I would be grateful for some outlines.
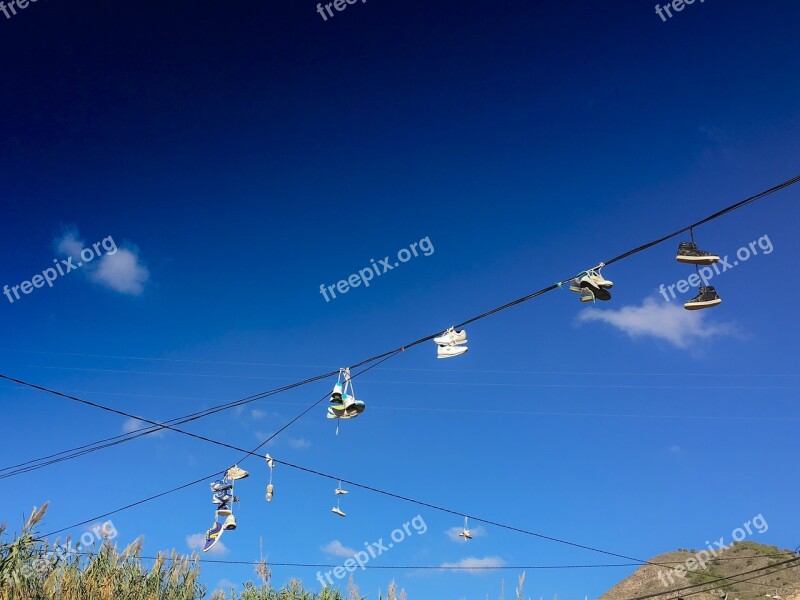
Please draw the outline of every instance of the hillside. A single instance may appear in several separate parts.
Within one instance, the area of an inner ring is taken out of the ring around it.
[[[666,598],[688,597],[694,600],[720,600],[720,593],[728,592],[728,600],[766,600],[766,594],[773,596],[777,593],[784,600],[800,600],[800,560],[791,568],[777,564],[796,557],[793,551],[747,541],[735,544],[707,559],[704,555],[699,556],[706,563],[704,570],[699,564],[691,562],[702,549],[680,550],[660,555],[649,560],[654,563],[669,563],[664,566],[645,565],[601,596],[599,600],[622,600],[659,593],[672,592],[669,596],[660,596],[659,600]],[[678,589],[763,568],[768,569],[736,577],[737,580],[751,579],[743,582],[729,581],[677,591]],[[694,571],[686,571],[684,577],[680,577],[677,572],[669,570],[688,564],[694,567]],[[700,591],[723,584],[720,589]]]

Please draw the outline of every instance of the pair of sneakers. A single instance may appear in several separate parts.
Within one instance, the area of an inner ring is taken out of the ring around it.
[[[719,256],[700,249],[697,246],[695,242],[680,242],[676,256],[676,260],[682,263],[698,265],[712,265],[720,260]],[[721,299],[713,286],[699,286],[697,295],[683,305],[686,310],[697,310],[712,307],[721,304]]]
[[[338,403],[331,399],[332,404],[328,407],[327,414],[327,419],[346,419],[355,418],[365,410],[365,403],[361,400],[356,399],[353,395],[344,393]]]
[[[465,330],[457,331],[452,327],[439,336],[434,338],[434,342],[438,345],[437,356],[440,359],[449,358],[461,355],[468,351],[467,342],[467,335]]]
[[[340,509],[339,502],[337,498],[337,500],[337,505],[331,509],[331,512],[337,515],[342,517],[346,517],[346,514]],[[341,488],[341,481],[338,487],[333,492],[339,497],[342,495],[347,495],[348,491]]]
[[[579,293],[581,302],[593,302],[596,300],[607,301],[611,299],[611,295],[608,290],[613,287],[613,282],[604,278],[601,274],[599,269],[591,269],[582,276],[574,278],[571,282],[570,291]]]

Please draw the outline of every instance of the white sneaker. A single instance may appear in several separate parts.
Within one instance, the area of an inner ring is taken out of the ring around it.
[[[223,524],[223,530],[235,530],[237,526],[236,527],[236,523],[235,516],[231,514],[231,515],[227,516]]]
[[[468,529],[463,529],[461,533],[459,533],[459,537],[463,537],[465,541],[471,540],[473,537],[471,533]]]
[[[613,287],[613,282],[604,278],[599,272],[595,271],[589,271],[581,280],[582,283],[585,282],[596,288],[609,289]]]
[[[273,484],[268,484],[266,488],[266,500],[267,502],[271,502],[273,495],[274,488]]]
[[[242,469],[237,466],[232,466],[226,473],[226,478],[231,481],[245,478],[249,476],[248,472]]]
[[[275,464],[274,459],[269,455],[271,454],[266,454],[265,457],[267,463],[269,468],[273,469]]]
[[[448,358],[458,356],[468,351],[468,346],[444,345],[439,345],[438,348],[437,357],[441,359],[444,358]]]
[[[342,517],[346,517],[346,515],[341,509],[337,507],[333,507],[330,511]]]
[[[339,487],[334,490],[335,494],[340,495],[345,495],[349,493],[347,490],[344,490]]]
[[[467,343],[467,335],[465,330],[463,330],[456,332],[454,328],[450,328],[440,336],[433,339],[434,342],[439,345],[458,345]]]

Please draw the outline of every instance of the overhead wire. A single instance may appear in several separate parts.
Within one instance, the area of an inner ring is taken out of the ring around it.
[[[692,224],[632,249],[606,261],[599,264],[606,266],[643,251],[701,225],[709,222],[733,211],[800,182],[800,174],[759,193],[734,203]],[[454,326],[463,327],[479,320],[527,301],[560,287],[571,279],[570,277],[547,287],[482,313]],[[382,358],[433,339],[439,333],[434,333],[407,344],[396,349],[367,359],[350,368],[354,368]],[[144,419],[139,419],[159,427],[143,435],[158,431],[162,428],[160,424]],[[226,405],[220,405],[219,410],[226,410],[244,401],[237,403],[230,403]],[[328,373],[305,381],[307,382],[328,377],[336,373]],[[1,374],[0,378],[18,382],[20,381]],[[207,416],[218,411],[215,409],[202,416]]]
[[[643,251],[702,224],[709,222],[726,214],[795,184],[800,181],[800,175],[799,175],[755,195],[733,204],[691,225],[655,240],[639,246],[600,264],[608,265],[612,264],[639,252]],[[565,283],[572,278],[568,278],[537,291],[480,314],[464,321],[453,327],[463,327],[501,311],[530,300],[550,291],[560,288]],[[230,448],[233,446],[201,436],[173,428],[171,426],[141,418],[95,403],[78,399],[56,392],[57,395],[63,396],[83,403],[91,406],[140,420],[154,425],[159,429],[168,428],[197,438]],[[474,520],[520,532],[550,540],[568,544],[576,547],[595,551],[629,560],[635,560],[642,563],[646,562],[641,560],[575,543],[539,534],[477,518],[474,518]],[[350,368],[353,368],[379,360],[385,357],[387,359],[392,356],[407,349],[433,339],[439,332],[420,338],[413,342],[404,345],[396,349],[365,360]],[[197,483],[197,481],[170,490],[149,498],[136,502],[120,509],[115,510],[107,514],[113,514],[129,508],[176,491]],[[54,392],[40,386],[34,386],[13,378],[0,374],[1,378],[25,385],[29,385],[38,389],[52,393]],[[323,400],[319,400],[300,415],[291,421],[290,424],[294,422]],[[217,409],[219,410],[225,410],[238,403],[232,403],[232,405]],[[80,523],[63,529],[58,531],[63,531],[84,523]],[[331,376],[329,374],[311,379],[314,380]],[[388,493],[387,494],[403,499],[401,496]],[[282,427],[279,432],[283,431],[287,427]],[[153,432],[151,431],[142,435],[145,435]],[[248,456],[252,453],[246,451]],[[365,486],[361,486],[368,490],[369,488]],[[446,508],[447,512],[451,512]]]

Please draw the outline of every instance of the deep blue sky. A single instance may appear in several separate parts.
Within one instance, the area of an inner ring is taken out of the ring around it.
[[[428,3],[368,0],[322,21],[312,1],[117,3],[42,0],[0,23],[0,176],[2,285],[15,286],[50,267],[64,239],[92,244],[111,235],[122,251],[11,303],[0,295],[0,371],[153,419],[170,418],[357,362],[529,293],[800,173],[798,5],[794,2],[696,1],[665,24],[647,2]],[[336,435],[320,407],[268,446],[275,457],[511,525],[641,558],[719,538],[761,513],[770,526],[756,541],[796,547],[798,482],[790,466],[800,450],[796,319],[799,185],[698,229],[700,246],[729,256],[766,234],[772,247],[714,280],[724,304],[703,313],[688,314],[656,292],[693,272],[673,259],[678,238],[606,269],[615,284],[611,303],[588,307],[559,290],[470,326],[470,352],[450,361],[436,360],[433,342],[406,352],[355,382],[368,410]],[[333,483],[278,467],[274,503],[263,502],[266,466],[250,459],[251,477],[240,484],[239,530],[224,534],[225,560],[257,560],[260,543],[272,562],[343,562],[321,549],[334,541],[357,550],[421,513],[429,529],[373,561],[374,565],[439,565],[471,558],[508,565],[608,563],[616,559],[489,527],[466,546],[445,535],[460,519],[354,489],[343,502],[347,520],[330,515]],[[225,468],[238,454],[167,432],[4,481],[2,518],[15,528],[33,506],[51,500],[44,531],[63,527]],[[6,466],[123,432],[124,418],[2,383]],[[143,534],[146,554],[174,547],[186,553],[188,536],[206,531],[213,515],[204,483],[111,517],[124,544]],[[327,392],[330,380],[186,426],[198,433],[249,448]],[[500,580],[515,581],[517,571],[482,573],[359,572],[356,580],[371,597],[394,576],[413,599],[478,599],[499,594]],[[526,588],[532,597],[596,598],[633,568],[528,571]],[[427,236],[436,250],[328,303],[319,293],[320,284],[331,284]],[[251,579],[248,566],[204,566],[204,583]],[[315,569],[273,568],[275,584],[297,575],[316,588]]]

